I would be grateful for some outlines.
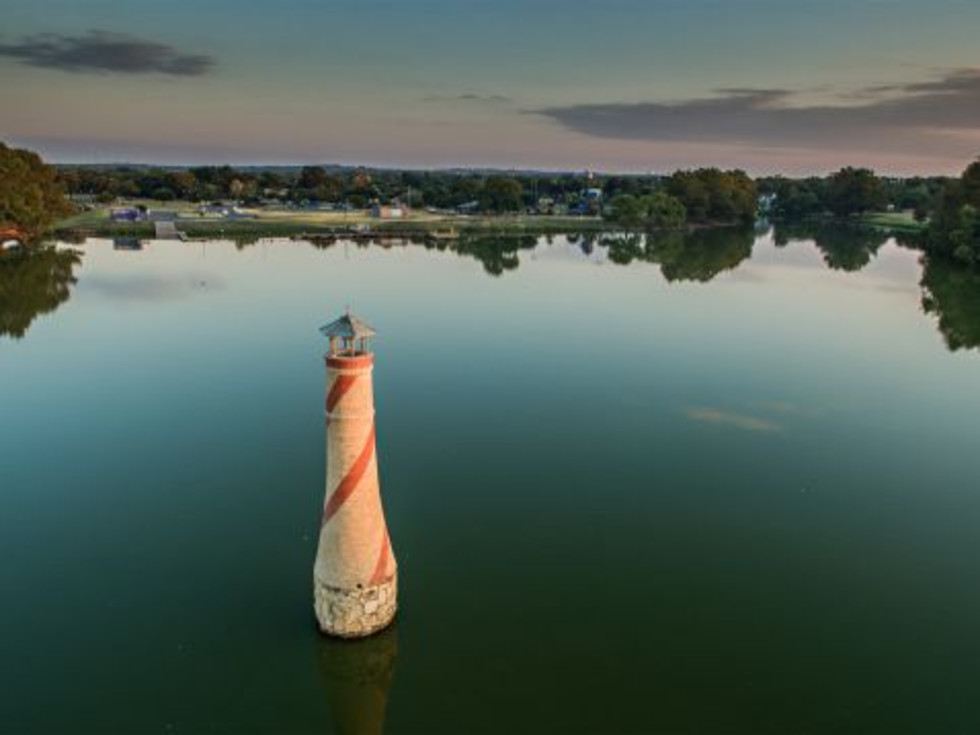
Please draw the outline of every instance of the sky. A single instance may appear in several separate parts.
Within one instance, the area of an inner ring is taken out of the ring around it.
[[[980,1],[976,0],[355,0],[168,0],[0,0],[0,141],[35,149],[55,162],[111,162],[273,164],[331,163],[411,168],[476,167],[652,172],[707,165],[793,175],[828,172],[846,165],[870,166],[885,174],[956,174],[980,152]]]

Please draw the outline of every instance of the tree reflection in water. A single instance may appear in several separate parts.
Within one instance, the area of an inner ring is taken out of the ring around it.
[[[780,224],[775,227],[774,240],[777,246],[784,246],[792,240],[812,240],[821,253],[827,266],[833,269],[851,272],[859,271],[869,264],[883,245],[892,237],[889,233],[869,227],[846,223],[834,222],[818,222],[792,225]]]
[[[708,282],[722,272],[734,269],[751,255],[755,239],[753,231],[739,228],[721,228],[708,230],[655,232],[644,235],[637,233],[618,233],[604,235],[599,242],[608,249],[609,259],[618,265],[627,265],[635,261],[643,261],[658,264],[665,279],[670,282],[679,281]]]
[[[922,304],[926,313],[936,316],[938,320],[938,328],[947,346],[951,351],[980,348],[980,271],[937,258],[926,258],[920,285],[923,291]]]
[[[71,288],[76,282],[73,269],[81,262],[81,254],[75,250],[58,249],[52,246],[27,248],[0,254],[0,335],[19,339],[25,336],[34,320],[40,315],[52,312],[70,298]]]
[[[608,248],[608,256],[611,261],[620,265],[627,265],[635,260],[643,259],[645,254],[644,243],[644,235],[637,233],[618,233],[605,235],[600,238],[600,244]],[[592,253],[594,243],[589,243],[587,251],[583,246],[583,252],[587,255]]]
[[[498,276],[518,269],[520,265],[518,251],[535,248],[539,241],[536,236],[528,235],[506,236],[491,234],[465,234],[456,239],[439,239],[423,236],[409,236],[387,237],[380,234],[373,237],[359,237],[355,239],[344,239],[342,235],[311,236],[306,238],[314,248],[326,250],[342,243],[360,248],[378,246],[387,249],[394,247],[405,247],[411,245],[422,245],[427,249],[454,252],[461,256],[474,258],[480,262],[488,274]]]
[[[666,281],[708,282],[724,271],[734,269],[751,256],[755,239],[752,230],[730,228],[650,233],[580,233],[567,236],[567,241],[589,254],[597,247],[605,247],[610,261],[624,266],[636,261],[658,264]],[[0,337],[24,338],[37,316],[52,312],[70,298],[72,286],[76,284],[75,269],[81,262],[80,251],[44,246],[0,253]],[[925,257],[921,282],[923,309],[938,318],[938,327],[949,350],[980,348],[980,271],[932,257]],[[813,240],[828,267],[854,273],[867,265],[892,235],[868,228],[823,223],[806,225],[777,225],[773,235],[777,247],[799,240]],[[380,243],[385,247],[417,244],[479,260],[488,274],[499,276],[516,270],[520,264],[519,251],[533,249],[542,241],[535,236],[466,235],[457,240],[435,241],[421,237],[358,243],[361,248]],[[334,237],[314,240],[313,246],[327,249],[344,240]],[[907,237],[895,238],[899,245],[915,246]]]
[[[668,232],[648,236],[646,247],[646,260],[660,264],[662,274],[668,282],[685,281],[708,282],[724,271],[734,269],[751,256],[755,240],[754,232],[750,229],[722,228],[700,230],[687,233],[679,232]]]
[[[495,276],[501,275],[506,271],[516,270],[520,264],[518,251],[524,249],[533,249],[537,244],[539,238],[532,236],[504,237],[492,235],[486,236],[471,236],[462,238],[456,243],[454,250],[461,255],[474,257],[482,263],[486,272]]]

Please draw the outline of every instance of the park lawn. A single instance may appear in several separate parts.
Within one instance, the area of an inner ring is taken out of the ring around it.
[[[395,219],[380,219],[372,217],[367,209],[346,212],[290,209],[242,209],[243,218],[227,218],[200,215],[195,204],[188,202],[157,202],[146,200],[131,200],[115,206],[135,207],[141,204],[152,210],[177,212],[177,227],[191,237],[203,237],[229,235],[280,236],[337,231],[353,228],[368,228],[373,231],[417,232],[422,234],[434,231],[510,235],[616,229],[597,217],[529,215],[454,215],[430,213],[423,210],[411,211],[407,217]],[[111,218],[111,207],[107,206],[78,213],[57,223],[55,231],[105,234],[109,235],[153,232],[153,222],[114,222]]]
[[[429,223],[443,221],[445,217],[424,212],[411,212],[408,217],[393,219],[381,219],[372,217],[368,210],[358,210],[346,212],[336,211],[274,209],[242,209],[243,213],[253,216],[257,222],[283,222],[318,226],[339,227],[349,225],[391,223],[420,222]]]
[[[862,221],[867,224],[884,229],[902,230],[918,232],[926,228],[926,224],[915,220],[913,213],[910,211],[904,211],[900,212],[879,212],[867,214],[862,217]]]
[[[56,225],[56,229],[82,229],[95,228],[103,226],[110,222],[108,209],[94,209],[87,211],[83,211],[73,215],[60,221]]]

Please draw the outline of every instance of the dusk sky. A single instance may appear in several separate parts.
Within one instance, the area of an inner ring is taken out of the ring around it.
[[[335,163],[406,167],[477,166],[618,171],[664,171],[702,165],[745,168],[751,172],[820,173],[848,164],[872,166],[883,173],[957,173],[980,152],[980,3],[976,0],[569,0],[284,0],[269,4],[224,0],[0,0],[0,138],[60,162],[259,163]]]

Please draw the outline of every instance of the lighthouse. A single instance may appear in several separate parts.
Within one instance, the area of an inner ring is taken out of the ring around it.
[[[397,605],[397,569],[381,501],[376,450],[372,374],[374,358],[369,343],[376,331],[348,312],[319,330],[329,339],[329,350],[326,356],[327,394],[326,403],[326,493],[320,524],[318,548],[314,569],[314,608],[321,630],[327,634],[347,638],[368,636],[386,627],[394,618]]]

